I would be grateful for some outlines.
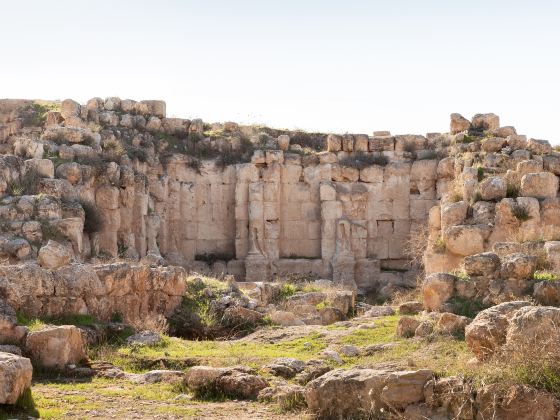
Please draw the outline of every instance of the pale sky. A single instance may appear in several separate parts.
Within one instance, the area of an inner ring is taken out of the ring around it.
[[[367,134],[375,130],[390,130],[396,134],[448,131],[449,113],[458,112],[469,118],[480,111],[500,114],[502,125],[515,125],[519,133],[560,144],[560,105],[560,1],[556,0],[243,0],[129,0],[55,0],[0,0],[0,97],[48,99],[73,98],[83,103],[93,96],[167,100],[168,116],[199,118],[209,122],[230,120],[245,123],[263,123],[274,127]]]

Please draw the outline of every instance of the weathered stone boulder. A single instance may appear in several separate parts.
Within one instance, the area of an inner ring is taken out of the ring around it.
[[[481,197],[484,201],[500,200],[506,197],[507,189],[507,183],[503,178],[496,176],[484,179],[478,186]]]
[[[399,319],[397,326],[396,333],[397,337],[409,338],[413,337],[417,328],[420,324],[420,321],[418,319],[407,316],[404,316]]]
[[[347,370],[335,369],[307,384],[305,398],[310,410],[323,418],[368,418],[381,414],[383,410],[390,406],[401,409],[407,405],[423,400],[423,389],[425,385],[432,376],[431,371],[424,370],[414,371],[393,372],[385,370],[363,369],[353,369]]]
[[[66,99],[62,101],[61,105],[61,109],[60,111],[61,115],[65,120],[74,117],[78,117],[80,114],[80,104],[77,102],[71,99]]]
[[[75,162],[67,162],[69,163],[64,163],[60,165],[56,168],[56,174],[58,178],[66,179],[70,184],[74,185],[78,184],[82,182],[82,170],[81,165]]]
[[[452,113],[450,117],[451,121],[450,122],[450,133],[452,134],[456,134],[461,132],[466,131],[470,128],[470,121],[462,116],[461,114],[456,113]]]
[[[261,313],[254,310],[248,309],[241,306],[235,306],[225,309],[223,317],[224,321],[230,324],[235,325],[256,325],[262,322],[264,315]]]
[[[529,356],[538,357],[541,355],[553,356],[557,361],[560,355],[560,331],[557,326],[560,325],[560,308],[552,307],[526,306],[521,308],[511,317],[507,331],[506,342],[506,349],[514,353],[515,356]]]
[[[38,255],[38,261],[41,266],[48,269],[56,269],[65,265],[69,264],[73,256],[73,254],[70,248],[58,242],[51,240],[49,240],[47,244],[40,249]]]
[[[404,315],[415,315],[422,311],[424,305],[420,302],[415,301],[411,301],[409,302],[405,302],[400,305],[399,306],[399,314]]]
[[[493,355],[495,351],[501,348],[505,343],[509,321],[519,309],[530,305],[530,302],[522,301],[515,301],[500,304],[480,312],[474,319],[465,329],[465,338],[467,345],[479,360],[483,360],[488,358]]]
[[[466,256],[481,253],[484,251],[485,236],[485,229],[478,225],[459,225],[450,227],[444,232],[444,238],[447,250],[457,255]]]
[[[477,114],[473,117],[472,122],[472,127],[481,130],[487,131],[491,131],[500,128],[499,117],[491,112],[486,114]]]
[[[80,331],[76,326],[52,326],[38,331],[34,331],[28,334],[26,341],[25,348],[31,359],[37,365],[47,368],[62,370],[69,364],[77,364],[86,358],[85,345]]]
[[[283,326],[288,326],[305,325],[305,323],[292,312],[282,311],[273,311],[270,316],[272,323],[277,324]]]
[[[500,259],[497,254],[490,252],[478,254],[468,256],[464,258],[464,266],[466,273],[470,276],[488,276],[492,275],[497,272],[500,268],[501,264]]]
[[[27,332],[27,328],[17,325],[17,319],[16,312],[9,304],[2,300],[0,300],[0,344],[7,344],[20,343]]]
[[[523,176],[521,180],[521,184],[520,195],[526,197],[532,197],[540,199],[551,198],[555,198],[557,195],[559,184],[558,177],[552,173],[548,172],[542,172],[538,173],[529,173]]]
[[[196,394],[209,394],[216,393],[236,398],[249,399],[256,399],[260,391],[269,386],[268,381],[262,377],[254,374],[254,370],[244,367],[222,368],[217,368],[205,366],[196,366],[189,369],[186,376],[186,385]]]
[[[511,126],[504,126],[493,130],[491,134],[497,137],[504,138],[504,139],[510,136],[518,135],[516,130],[515,127]]]
[[[554,306],[560,306],[560,282],[556,281],[542,281],[535,284],[533,288],[533,296],[536,301],[541,305]]]
[[[472,321],[469,318],[451,313],[445,313],[441,314],[436,324],[436,328],[440,333],[445,334],[463,334],[466,326]]]
[[[463,223],[466,218],[469,205],[464,201],[460,201],[455,203],[447,203],[441,207],[441,225],[444,230],[445,228]]]
[[[455,293],[455,284],[457,280],[457,277],[446,273],[436,273],[427,277],[422,284],[422,291],[424,308],[429,311],[440,311],[443,309],[444,305]]]
[[[489,153],[493,152],[497,152],[501,150],[504,146],[506,142],[505,138],[500,138],[502,137],[499,136],[495,137],[489,138],[482,142],[482,150]]]
[[[483,387],[477,391],[476,404],[478,408],[477,419],[524,420],[556,420],[559,407],[558,401],[551,395],[546,393],[524,385],[513,385],[504,391],[500,384],[493,384]]]
[[[537,258],[538,257],[522,253],[513,253],[502,258],[501,275],[503,278],[530,279],[535,271],[537,264]]]
[[[527,149],[531,151],[532,153],[537,154],[543,155],[546,154],[551,153],[552,149],[552,145],[551,147],[549,140],[544,140],[534,139],[532,138],[528,140],[527,145]]]
[[[281,410],[289,411],[299,407],[305,407],[305,388],[299,385],[283,384],[278,384],[262,389],[258,395],[258,401],[271,402],[277,403]]]
[[[426,384],[433,376],[432,371],[423,369],[415,371],[405,371],[392,373],[388,378],[381,394],[381,401],[390,407],[394,407],[401,410],[410,405],[424,400],[424,396],[423,389]]]
[[[0,404],[15,404],[19,398],[31,385],[33,371],[31,361],[27,358],[9,353],[0,352]]]
[[[461,420],[470,420],[474,418],[475,414],[475,402],[474,391],[472,387],[464,378],[458,377],[446,377],[448,378],[432,379],[427,382],[424,388],[424,395],[426,404],[433,409],[438,409],[438,413],[444,414],[450,418]]]

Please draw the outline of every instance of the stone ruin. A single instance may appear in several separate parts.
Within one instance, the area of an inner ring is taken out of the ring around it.
[[[416,244],[426,242],[423,261],[427,274],[457,270],[465,256],[488,251],[502,243],[559,238],[560,210],[557,197],[560,157],[547,142],[518,135],[513,127],[501,127],[495,114],[478,114],[470,121],[453,113],[449,133],[420,135],[392,135],[384,130],[366,134],[314,134],[312,146],[301,141],[302,133],[229,123],[208,125],[201,121],[166,117],[166,102],[93,98],[83,105],[69,99],[56,103],[44,101],[0,100],[0,194],[4,195],[0,208],[0,255],[12,262],[37,259],[44,267],[57,268],[60,260],[93,261],[118,258],[182,266],[192,271],[234,276],[241,281],[270,281],[286,275],[301,274],[326,279],[358,291],[387,297],[399,289],[416,287],[419,266],[407,250],[411,236]],[[72,246],[62,249],[44,233],[47,222]],[[88,227],[88,206],[99,213],[100,230]],[[23,191],[29,174],[33,174],[34,191]],[[525,221],[515,218],[521,207]],[[427,230],[426,237],[414,235]]]
[[[269,143],[255,149],[246,161],[224,166],[213,160],[203,160],[194,165],[188,153],[171,153],[155,143],[155,139],[171,139],[183,142],[196,135],[197,141],[227,153],[238,146],[239,137],[217,138],[205,137],[205,130],[251,135],[249,128],[230,123],[217,126],[204,126],[203,121],[166,118],[164,101],[133,101],[110,98],[91,100],[84,106],[70,100],[62,101],[59,110],[45,112],[43,124],[30,126],[36,102],[5,100],[0,103],[2,180],[0,193],[11,195],[8,187],[24,177],[31,168],[38,173],[38,215],[31,214],[33,205],[27,195],[3,200],[1,217],[11,224],[10,231],[24,238],[18,242],[6,241],[0,248],[10,258],[26,259],[32,254],[23,241],[35,241],[38,218],[51,220],[73,244],[73,257],[86,260],[92,255],[104,255],[115,258],[126,248],[125,256],[134,259],[162,255],[169,263],[195,270],[234,275],[240,280],[261,281],[294,273],[311,274],[319,278],[330,278],[363,292],[413,286],[416,277],[404,249],[410,231],[427,223],[429,209],[437,205],[445,179],[438,179],[436,151],[443,140],[442,136],[392,135],[388,132],[377,132],[372,135],[323,135],[325,151],[305,150],[298,144],[290,144],[290,133],[267,139]],[[103,220],[103,231],[89,234],[83,230],[83,211],[67,203],[85,202],[97,207]],[[111,151],[122,146],[130,153],[110,157]],[[12,220],[10,213],[14,207],[28,208]],[[204,262],[205,255],[214,257],[210,266]]]

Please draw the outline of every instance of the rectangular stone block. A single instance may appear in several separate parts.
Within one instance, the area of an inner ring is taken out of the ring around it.
[[[277,163],[273,163],[264,168],[262,168],[262,180],[266,182],[280,182],[281,178],[281,165]]]
[[[261,221],[264,219],[263,204],[262,202],[250,202],[249,205],[249,220]]]
[[[279,211],[279,204],[274,202],[265,202],[264,205],[264,217],[265,221],[268,220],[278,220],[280,212]]]
[[[308,222],[307,225],[307,238],[310,239],[316,239],[320,240],[321,238],[321,223],[319,222]]]
[[[389,244],[387,239],[382,237],[368,239],[367,244],[367,254],[368,258],[388,259],[389,253]]]
[[[282,204],[281,211],[283,219],[287,222],[290,221],[302,221],[301,208],[301,203],[293,202],[283,202]]]
[[[265,221],[264,227],[265,229],[265,238],[268,239],[279,239],[280,237],[280,223],[277,221]]]
[[[331,220],[338,219],[342,217],[342,203],[337,201],[326,201],[321,204],[321,216],[323,220]]]
[[[379,235],[384,237],[388,237],[393,235],[393,221],[378,221],[377,223],[378,227],[378,231]]]
[[[235,219],[238,220],[242,220],[244,221],[249,219],[248,207],[247,203],[243,205],[236,205],[235,208]]]
[[[321,183],[320,186],[320,197],[321,201],[329,201],[336,200],[336,190],[334,186],[330,183]]]
[[[302,203],[301,208],[301,212],[304,220],[309,221],[313,221],[320,220],[320,216],[321,206],[319,203]]]
[[[249,201],[252,202],[262,202],[264,197],[263,195],[264,187],[264,183],[262,182],[253,182],[249,184]]]
[[[298,165],[283,165],[281,169],[281,182],[288,184],[294,184],[300,182],[300,180],[303,170],[302,166]]]
[[[267,182],[264,185],[264,201],[267,202],[277,202],[279,199],[280,184],[277,183]]]
[[[283,227],[283,232],[282,237],[288,239],[307,239],[307,223],[302,221],[291,221],[293,222],[286,223]]]
[[[395,220],[393,226],[394,234],[401,237],[406,237],[409,235],[410,231],[410,221],[408,220]]]

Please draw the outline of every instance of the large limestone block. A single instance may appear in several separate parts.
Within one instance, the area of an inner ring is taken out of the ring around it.
[[[501,264],[500,260],[497,254],[491,252],[481,253],[482,254],[471,255],[464,258],[464,268],[466,272],[469,276],[491,276],[495,274],[500,268]]]
[[[429,380],[433,378],[433,372],[429,370],[423,369],[416,371],[405,371],[392,373],[387,380],[386,384],[381,393],[381,400],[390,407],[395,407],[399,409],[404,409],[409,405],[423,401],[424,397],[423,388]]]
[[[506,197],[507,189],[507,183],[502,177],[495,176],[484,179],[478,186],[481,197],[481,199],[485,201],[500,200]]]
[[[456,113],[452,113],[450,117],[450,133],[452,134],[456,134],[461,132],[466,131],[470,128],[470,121],[462,116],[461,114]]]
[[[42,330],[32,332],[28,334],[25,347],[33,362],[43,367],[61,370],[70,364],[77,364],[86,358],[85,348],[85,344],[79,329],[74,326],[59,326],[55,327],[48,327]]]
[[[65,120],[74,117],[78,117],[80,114],[80,104],[77,102],[71,99],[66,99],[62,101],[61,106],[61,115]]]
[[[25,173],[33,169],[40,177],[47,178],[54,178],[54,165],[52,161],[48,159],[41,159],[33,158],[35,159],[26,160],[24,163]]]
[[[437,171],[437,178],[453,178],[455,173],[455,157],[446,157],[438,162]]]
[[[539,198],[537,199],[553,198],[557,195],[559,184],[558,177],[550,172],[543,172],[539,173],[530,173],[523,176],[521,180],[521,187],[520,192],[521,196]]]
[[[41,266],[48,269],[56,269],[62,266],[66,265],[71,261],[73,254],[69,248],[53,240],[49,240],[47,244],[40,249],[38,253],[38,261]]]
[[[468,204],[464,201],[460,201],[455,203],[449,203],[441,206],[441,225],[444,229],[448,227],[458,225],[462,223],[466,219],[468,208]]]
[[[378,165],[374,165],[366,167],[360,170],[360,176],[359,174],[360,181],[364,182],[380,184],[383,182],[383,167]]]
[[[429,311],[440,311],[443,309],[444,305],[455,293],[455,285],[457,281],[456,277],[450,274],[444,273],[436,273],[428,276],[424,281],[422,287],[423,302],[425,309]]]
[[[342,137],[337,135],[331,134],[330,133],[327,137],[327,150],[330,152],[337,152],[341,150],[342,150]]]
[[[476,418],[481,419],[520,420],[554,420],[557,418],[558,406],[558,400],[551,394],[541,391],[535,389],[525,385],[513,385],[509,387],[505,387],[500,383],[488,385],[483,387],[477,391],[476,399],[476,403],[478,414]]]
[[[29,359],[13,354],[0,352],[0,404],[15,404],[19,398],[31,385],[33,368]]]
[[[514,302],[508,302],[497,305],[480,312],[474,319],[465,329],[465,340],[469,348],[480,361],[486,359],[505,344],[509,321],[519,309],[530,305],[530,302],[524,301],[516,301]]]
[[[145,106],[145,114],[155,115],[160,118],[166,118],[166,105],[165,101],[159,100],[145,100],[140,103]]]
[[[551,146],[549,141],[547,140],[540,140],[531,138],[527,143],[527,149],[533,153],[535,154],[542,155],[547,154],[552,152],[552,146]]]
[[[465,256],[481,253],[484,251],[485,237],[488,230],[478,225],[459,225],[450,227],[444,232],[444,239],[447,250],[455,254]]]
[[[65,179],[73,185],[80,184],[82,181],[82,169],[80,164],[75,162],[67,162],[69,163],[64,163],[60,165],[56,168],[56,174],[58,178]]]
[[[506,142],[507,141],[503,138],[499,137],[492,137],[494,138],[489,138],[485,140],[482,144],[482,150],[489,153],[493,152],[497,152],[501,150],[504,146]]]
[[[521,308],[511,317],[507,331],[506,340],[506,348],[516,352],[516,355],[522,355],[524,352],[526,356],[530,357],[537,352],[543,356],[548,355],[558,356],[560,352],[558,345],[560,341],[560,330],[558,327],[560,320],[560,308],[552,307],[525,306]]]
[[[475,128],[487,131],[491,131],[499,128],[500,126],[499,117],[491,112],[486,114],[477,114],[473,117],[472,122],[472,126]]]
[[[115,210],[119,208],[119,201],[120,193],[118,188],[106,185],[99,187],[96,191],[96,202],[97,206],[101,209],[110,210]]]
[[[431,160],[425,159],[423,160],[417,160],[413,162],[410,173],[410,179],[414,181],[423,180],[435,180],[437,177],[438,160]]]
[[[346,370],[338,369],[329,372],[309,383],[306,388],[305,398],[309,409],[324,418],[358,418],[365,413],[371,413],[380,409],[383,405],[380,397],[390,372],[382,370],[364,369],[354,369]]]
[[[503,278],[526,279],[530,279],[533,275],[537,266],[537,257],[535,256],[522,253],[513,253],[502,258],[501,275]]]

